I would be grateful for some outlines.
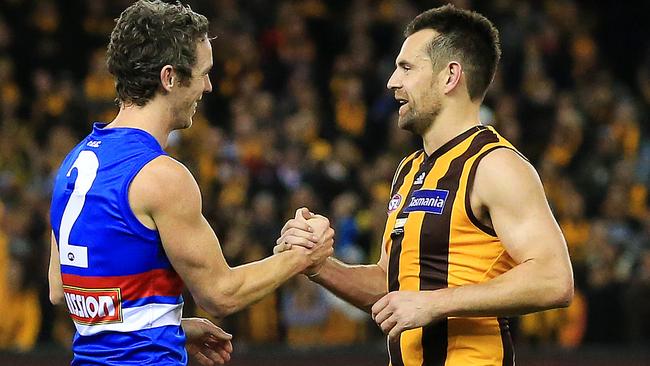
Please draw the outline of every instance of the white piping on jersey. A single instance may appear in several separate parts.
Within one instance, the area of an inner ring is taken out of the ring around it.
[[[75,322],[76,329],[81,336],[87,336],[96,334],[103,331],[130,332],[170,325],[175,325],[180,326],[181,322],[183,303],[177,304],[156,304],[155,303],[141,306],[122,309],[123,313],[123,321],[119,323],[114,323],[91,325],[83,325]]]

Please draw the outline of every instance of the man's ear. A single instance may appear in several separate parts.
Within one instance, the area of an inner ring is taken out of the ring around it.
[[[446,78],[444,86],[444,93],[447,94],[454,90],[460,83],[461,77],[463,72],[462,67],[459,62],[454,61],[450,61],[447,65],[445,69],[445,76]]]
[[[160,73],[160,79],[162,87],[166,92],[170,92],[175,84],[176,80],[175,73],[173,66],[169,65],[162,66]]]

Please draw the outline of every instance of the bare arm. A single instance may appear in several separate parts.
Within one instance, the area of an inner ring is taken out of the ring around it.
[[[508,253],[518,264],[514,268],[493,280],[480,284],[449,289],[449,303],[448,316],[503,316],[516,315],[553,308],[568,306],[573,296],[573,275],[565,240],[550,210],[539,178],[533,167],[509,149],[500,149],[489,154],[481,162],[477,170],[475,185],[476,193],[481,201],[488,207],[495,230]]]
[[[370,313],[373,304],[387,294],[387,264],[388,260],[385,243],[382,243],[380,258],[377,264],[363,265],[352,265],[346,264],[332,257],[328,258],[324,261],[310,267],[304,272],[310,279],[326,288],[337,296],[364,311]],[[288,221],[283,228],[274,250],[275,253],[291,249],[291,239],[287,239],[287,236],[304,234],[307,230],[305,220],[313,218],[309,210],[304,210],[302,217],[297,214],[295,219]],[[398,175],[409,157],[405,157],[400,163],[395,173],[392,185],[394,185]]]
[[[373,318],[390,337],[396,337],[401,331],[425,325],[442,318],[458,316],[510,316],[569,305],[573,294],[573,276],[565,241],[547,203],[541,183],[534,169],[514,152],[506,149],[498,149],[486,156],[479,164],[475,179],[475,194],[488,209],[496,232],[508,253],[518,263],[515,267],[502,275],[483,283],[423,292],[395,292],[388,294],[373,306]]]
[[[172,265],[184,281],[199,305],[216,316],[222,317],[237,311],[261,298],[274,290],[290,278],[312,264],[313,256],[327,256],[331,251],[331,241],[328,250],[324,245],[312,251],[305,249],[277,254],[263,260],[233,268],[229,267],[223,255],[218,239],[201,212],[202,207],[200,191],[196,182],[187,169],[179,163],[169,157],[159,157],[150,162],[135,178],[130,188],[129,199],[133,210],[140,219],[150,217],[158,230],[166,253]]]
[[[382,267],[381,260],[378,264],[364,265],[348,265],[330,256],[325,262],[318,274],[310,279],[326,288],[337,296],[350,303],[360,309],[369,313],[373,304],[387,293],[386,272],[385,266]]]
[[[373,304],[387,293],[386,267],[387,259],[384,248],[377,264],[365,265],[352,265],[346,264],[332,257],[327,258],[322,262],[310,267],[304,272],[310,279],[326,288],[337,296],[364,311],[369,312]],[[296,218],[288,221],[285,225],[274,249],[275,252],[281,252],[289,249],[297,244],[295,235],[301,235],[307,231],[306,217],[300,218],[298,214]]]
[[[50,300],[53,305],[58,305],[64,302],[64,297],[63,288],[60,270],[60,262],[58,248],[53,232],[51,235],[51,250],[49,264],[48,274],[49,292],[49,296]]]

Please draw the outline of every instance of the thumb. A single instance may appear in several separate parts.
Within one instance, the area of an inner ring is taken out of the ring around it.
[[[310,219],[313,215],[309,210],[309,209],[305,207],[302,207],[297,210],[296,209],[295,219],[300,220],[305,220]]]

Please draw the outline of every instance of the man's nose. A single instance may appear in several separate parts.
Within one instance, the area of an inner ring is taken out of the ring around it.
[[[207,74],[204,83],[204,93],[210,93],[212,90],[212,86],[210,78]]]
[[[401,82],[398,77],[397,72],[398,70],[396,69],[392,74],[388,81],[386,86],[387,88],[392,90],[397,89],[401,87]]]

